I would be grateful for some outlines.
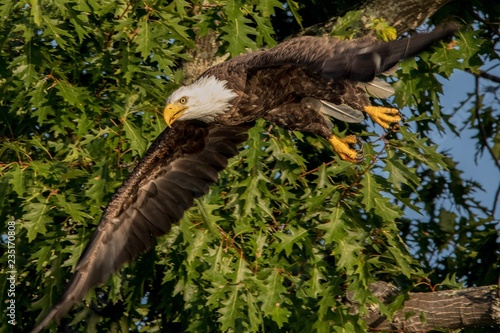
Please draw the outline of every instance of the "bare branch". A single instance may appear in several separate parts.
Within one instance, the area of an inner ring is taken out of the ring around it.
[[[490,154],[498,169],[500,170],[500,162],[495,156],[495,154],[487,139],[488,139],[484,125],[481,119],[479,110],[481,109],[481,95],[479,89],[479,77],[475,76],[475,92],[476,98],[474,110],[475,116],[478,122],[478,126],[481,136],[481,140],[484,145]]]
[[[493,205],[491,213],[492,216],[496,216],[495,214],[496,212],[497,204],[499,200],[500,194],[500,184],[497,188],[493,201]]]
[[[468,69],[466,69],[466,71],[477,77],[484,78],[492,81],[496,83],[500,83],[500,77],[487,73],[489,72],[483,71],[479,71],[479,73],[474,73],[472,72]]]
[[[495,76],[484,71],[480,71],[479,76],[483,78],[488,79],[494,82],[499,83],[500,83],[500,77],[496,76]]]

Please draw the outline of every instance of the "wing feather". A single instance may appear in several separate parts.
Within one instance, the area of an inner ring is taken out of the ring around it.
[[[192,191],[196,198],[208,192],[208,184],[205,180],[197,178],[192,177],[191,178],[189,174],[182,171],[171,171],[169,177],[170,175],[170,184],[175,184],[180,187],[188,191]]]
[[[32,332],[37,333],[47,326],[52,319],[59,319],[68,312],[73,305],[81,300],[91,288],[106,281],[113,272],[154,245],[155,237],[162,235],[169,231],[172,224],[181,218],[185,210],[193,204],[193,199],[207,193],[210,185],[218,179],[217,172],[226,167],[228,159],[238,153],[237,146],[248,138],[246,132],[250,125],[232,126],[208,125],[192,121],[175,123],[173,127],[165,130],[154,142],[144,157],[125,182],[118,190],[108,205],[95,232],[76,266],[74,275],[61,299]]]
[[[143,210],[139,210],[135,211],[137,212],[135,217],[137,221],[141,221],[141,222],[145,227],[145,228],[150,234],[152,238],[157,237],[162,235],[168,231],[167,228],[164,227],[162,228],[163,225],[167,225],[169,223],[164,223],[160,218],[161,223],[156,224],[155,221],[154,216],[150,216],[147,214],[148,210],[142,209]]]
[[[230,61],[222,64],[229,66],[241,63],[245,63],[249,70],[253,70],[281,66],[293,63],[327,79],[348,79],[365,82],[373,81],[374,77],[392,68],[401,60],[418,54],[435,42],[453,35],[457,29],[456,23],[449,23],[437,27],[433,31],[426,33],[418,33],[408,37],[389,42],[385,42],[364,38],[353,41],[342,40],[328,37],[320,38],[312,36],[304,36],[291,39],[278,45],[270,50],[252,53],[234,58]]]

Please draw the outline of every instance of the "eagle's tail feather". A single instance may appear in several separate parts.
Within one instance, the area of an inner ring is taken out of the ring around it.
[[[393,68],[400,60],[415,56],[436,42],[451,36],[456,32],[457,27],[454,23],[450,23],[439,26],[429,33],[418,33],[410,37],[400,39],[390,42],[386,42],[376,41],[372,42],[368,41],[346,45],[346,49],[343,49],[341,54],[334,52],[328,55],[324,55],[313,62],[313,66],[323,77],[331,79],[341,79],[345,78],[357,81],[367,82],[373,80],[375,76]],[[340,44],[340,42],[331,41],[334,43]]]

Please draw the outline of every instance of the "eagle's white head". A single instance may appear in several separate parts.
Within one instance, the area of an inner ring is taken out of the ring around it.
[[[227,80],[219,80],[212,76],[200,78],[190,85],[181,87],[172,93],[168,99],[163,113],[166,124],[170,126],[177,120],[186,120],[197,119],[208,123],[214,120],[215,117],[229,110],[231,106],[231,102],[237,95],[233,90],[226,87]]]

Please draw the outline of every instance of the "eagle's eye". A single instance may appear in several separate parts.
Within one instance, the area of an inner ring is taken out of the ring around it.
[[[181,97],[179,100],[180,103],[182,104],[186,104],[188,100],[188,98],[186,97]]]

